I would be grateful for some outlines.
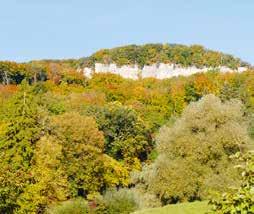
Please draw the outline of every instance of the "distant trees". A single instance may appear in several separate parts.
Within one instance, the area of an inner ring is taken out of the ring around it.
[[[26,78],[28,81],[31,77],[32,79],[32,72],[28,65],[15,63],[16,62],[2,61],[0,63],[0,84],[8,85],[11,84],[19,84],[23,81],[22,80]]]
[[[72,59],[66,60],[45,60],[33,61],[26,63],[18,63],[7,61],[0,61],[0,84],[8,85],[11,84],[19,84],[24,79],[33,82],[50,80],[57,84],[64,82],[71,84],[79,84],[85,86],[87,82],[82,73],[78,72],[77,69],[85,66],[92,67],[96,62],[105,63],[115,63],[119,65],[123,65],[138,64],[140,68],[144,66],[159,63],[174,63],[185,67],[190,66],[216,68],[220,66],[226,66],[234,69],[240,66],[249,66],[248,64],[233,56],[206,49],[202,46],[196,45],[189,46],[173,44],[148,44],[140,46],[136,45],[131,45],[109,49],[103,49],[98,51],[89,57],[76,60]]]
[[[197,45],[188,46],[175,44],[147,44],[142,46],[132,45],[126,46],[109,49],[103,49],[95,53],[91,56],[85,59],[81,66],[87,66],[91,67],[96,62],[104,63],[106,64],[111,63],[115,63],[119,65],[138,64],[141,68],[145,65],[149,65],[159,63],[172,63],[181,65],[185,67],[189,66],[204,67],[213,67],[226,66],[232,68],[236,68],[242,65],[248,65],[239,59],[233,57],[233,56],[214,51],[209,50],[204,48],[203,46]]]
[[[86,81],[84,75],[76,70],[72,66],[67,63],[60,62],[34,61],[27,63],[19,63],[8,61],[0,61],[0,84],[6,85],[13,84],[19,84],[25,79],[31,83],[35,83],[39,81],[43,81],[50,80],[57,83],[65,82],[69,84],[75,84],[86,85]]]
[[[154,164],[152,175],[148,179],[148,189],[158,195],[163,203],[170,203],[180,201],[191,201],[197,199],[205,199],[210,193],[210,191],[223,191],[230,185],[236,181],[236,173],[230,160],[229,156],[238,152],[243,144],[248,144],[249,140],[247,131],[247,127],[243,117],[243,107],[240,102],[234,100],[223,103],[218,98],[213,95],[207,95],[199,101],[195,103],[191,103],[184,111],[181,117],[175,123],[172,127],[163,127],[160,132],[157,138],[157,148],[159,155]]]

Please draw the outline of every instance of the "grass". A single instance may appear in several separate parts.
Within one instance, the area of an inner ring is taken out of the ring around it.
[[[196,202],[186,203],[182,203],[178,204],[163,206],[165,207],[155,208],[138,211],[132,214],[205,214],[209,209],[208,201],[198,202],[198,201]]]

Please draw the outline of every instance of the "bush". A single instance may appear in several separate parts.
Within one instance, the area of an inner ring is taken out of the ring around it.
[[[104,198],[105,203],[107,211],[108,214],[127,214],[132,212],[136,210],[138,206],[135,200],[134,194],[129,190],[127,189],[121,189],[119,190],[110,190],[105,193]]]
[[[77,198],[75,199],[71,199],[73,200],[66,201],[48,209],[46,212],[46,214],[85,214],[89,213],[89,211],[87,201],[81,198]]]
[[[239,153],[234,156],[236,158],[241,162],[243,162],[243,164],[242,165],[238,165],[237,168],[240,168],[241,176],[241,187],[232,193],[224,193],[219,199],[211,200],[210,202],[213,206],[213,211],[216,213],[226,214],[251,213],[249,214],[254,213],[254,155],[253,151],[245,155]]]

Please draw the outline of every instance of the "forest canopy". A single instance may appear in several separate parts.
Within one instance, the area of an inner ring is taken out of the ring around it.
[[[128,64],[138,62],[140,66],[158,62],[181,63],[185,66],[219,66],[223,57],[223,65],[230,66],[246,65],[234,57],[207,50],[200,46],[164,45],[145,45],[143,46],[128,46],[99,52],[84,61],[66,60],[48,60],[25,63],[7,62],[0,62],[0,213],[90,213],[101,214],[130,213],[137,210],[182,202],[203,201],[211,200],[214,209],[210,212],[223,211],[227,213],[233,206],[235,210],[246,211],[253,210],[253,154],[248,152],[253,150],[254,128],[254,71],[250,68],[244,72],[221,73],[215,70],[204,73],[197,73],[188,77],[181,76],[162,80],[151,78],[133,80],[125,79],[118,75],[108,73],[94,74],[89,80],[75,68],[96,62],[114,62]],[[240,172],[235,166],[243,166]],[[215,198],[218,193],[221,197]]]
[[[242,66],[247,66],[248,64],[233,56],[228,54],[224,54],[220,52],[209,50],[200,45],[191,45],[191,46],[175,44],[146,44],[144,45],[131,45],[125,46],[109,49],[103,49],[98,51],[87,58],[82,62],[83,66],[92,67],[96,62],[108,64],[111,63],[115,63],[118,65],[132,65],[137,64],[141,68],[145,65],[149,65],[159,63],[177,64],[185,67],[190,66],[195,66],[199,68],[204,67],[210,67],[215,68],[221,66],[225,66],[231,68],[236,68]]]

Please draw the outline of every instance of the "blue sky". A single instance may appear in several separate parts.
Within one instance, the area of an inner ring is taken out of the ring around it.
[[[0,60],[28,61],[34,59],[57,58],[75,58],[87,56],[101,48],[109,48],[129,44],[162,43],[201,44],[208,48],[230,53],[247,61],[254,64],[254,0],[248,0],[0,0]]]

